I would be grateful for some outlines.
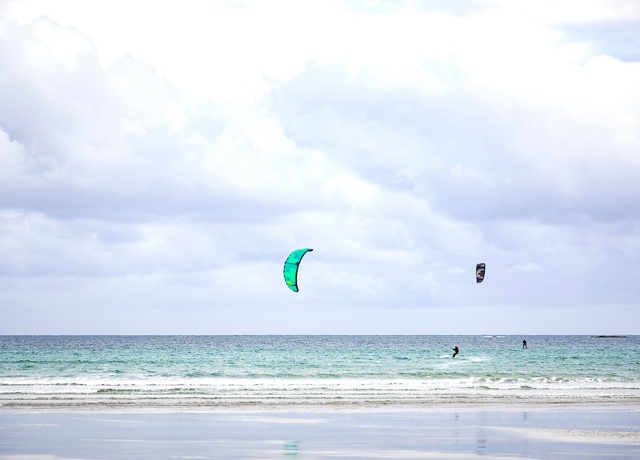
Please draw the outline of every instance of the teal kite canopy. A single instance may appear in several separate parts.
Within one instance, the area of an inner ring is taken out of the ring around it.
[[[299,249],[292,252],[288,257],[285,262],[283,271],[284,279],[287,285],[292,291],[297,292],[299,291],[297,283],[297,276],[300,262],[305,254],[309,252],[313,251],[313,249],[307,248]]]

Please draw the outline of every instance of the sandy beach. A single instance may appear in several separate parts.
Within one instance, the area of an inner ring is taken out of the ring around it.
[[[460,459],[479,457],[487,459],[625,459],[640,458],[640,408],[617,406],[541,407],[509,406],[378,408],[331,409],[307,407],[299,409],[228,409],[212,411],[139,411],[134,408],[120,411],[7,410],[0,412],[0,459],[23,460],[122,459],[273,459],[289,458],[310,459]]]

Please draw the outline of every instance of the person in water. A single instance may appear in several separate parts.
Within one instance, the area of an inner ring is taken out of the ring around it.
[[[527,349],[528,348],[526,339],[523,339],[522,343],[522,347],[523,349]]]
[[[452,357],[457,357],[455,356],[459,353],[459,349],[457,345],[455,347],[454,345],[453,351],[454,349],[454,353]]]

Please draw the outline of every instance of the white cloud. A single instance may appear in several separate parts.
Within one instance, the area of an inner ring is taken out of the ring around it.
[[[25,1],[2,3],[0,29],[0,221],[0,299],[4,308],[46,309],[48,293],[59,313],[90,304],[82,322],[88,329],[99,308],[123,309],[125,304],[147,311],[161,311],[168,322],[185,309],[202,319],[210,308],[222,313],[218,323],[240,334],[238,318],[250,318],[245,331],[293,331],[294,324],[284,316],[301,307],[312,316],[328,309],[336,319],[343,310],[352,318],[374,311],[368,330],[381,332],[395,311],[407,318],[444,307],[479,306],[497,317],[510,306],[536,305],[579,306],[636,305],[640,294],[631,278],[639,253],[638,201],[640,93],[640,63],[617,57],[634,55],[617,46],[616,56],[594,51],[608,28],[589,36],[596,24],[639,20],[638,8],[593,1],[574,3],[525,2],[402,4],[377,8],[355,2],[135,2]],[[281,264],[289,250],[314,246],[313,258],[305,262],[302,292],[292,295],[281,281]],[[487,280],[476,286],[473,267],[478,262],[487,262]],[[317,332],[346,332],[319,318]],[[259,315],[265,304],[278,306],[272,318]]]

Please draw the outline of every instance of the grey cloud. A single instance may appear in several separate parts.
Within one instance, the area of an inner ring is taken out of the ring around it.
[[[237,154],[233,151],[217,152],[212,146],[227,122],[211,103],[183,101],[175,88],[157,76],[153,68],[128,56],[122,56],[105,69],[99,64],[95,48],[80,52],[71,66],[58,61],[46,41],[32,33],[30,28],[9,23],[0,41],[0,128],[5,136],[3,149],[11,146],[14,168],[22,167],[20,182],[3,181],[4,192],[0,198],[1,206],[43,212],[62,219],[78,217],[112,219],[130,221],[185,216],[207,220],[253,221],[283,212],[287,204],[271,202],[261,194],[235,186],[226,171],[206,170],[201,165],[210,156]],[[200,136],[209,146],[191,145],[187,139]],[[169,123],[173,117],[185,126],[176,128]],[[40,18],[51,28],[61,27],[46,18]],[[85,39],[74,32],[79,40]]]
[[[311,65],[294,80],[277,84],[272,105],[279,114],[288,135],[301,145],[321,149],[363,177],[392,189],[404,180],[404,188],[421,194],[435,207],[453,217],[471,222],[481,220],[523,219],[534,216],[542,221],[559,222],[585,217],[595,220],[615,221],[636,215],[640,206],[634,196],[640,195],[640,184],[633,178],[640,173],[638,165],[631,159],[638,143],[621,144],[607,126],[592,122],[579,122],[557,108],[534,108],[490,91],[483,92],[455,86],[448,92],[431,94],[404,87],[379,89],[364,75],[351,75],[344,67]]]

